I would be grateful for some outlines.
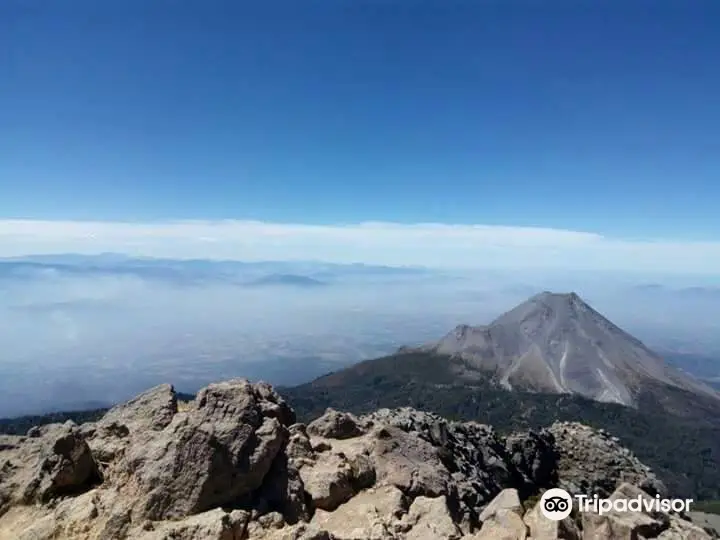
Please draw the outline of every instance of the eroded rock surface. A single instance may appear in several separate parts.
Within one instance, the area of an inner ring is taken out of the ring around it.
[[[667,490],[663,484],[650,469],[636,458],[631,451],[620,445],[619,440],[603,430],[596,430],[576,422],[557,422],[547,429],[554,437],[559,454],[558,473],[560,487],[573,494],[598,495],[602,497],[608,497],[619,484],[624,482],[636,485],[654,496],[656,494],[667,495]]]
[[[72,539],[211,540],[409,540],[505,538],[509,539],[688,538],[703,540],[714,536],[681,516],[657,513],[575,514],[558,523],[547,519],[532,502],[545,489],[559,485],[586,494],[598,493],[621,497],[648,496],[665,490],[650,471],[608,435],[577,424],[556,424],[546,430],[501,436],[486,424],[450,422],[433,414],[408,409],[382,409],[362,417],[331,410],[307,426],[295,423],[294,413],[269,385],[237,379],[209,385],[179,412],[175,393],[169,385],[158,386],[108,412],[100,421],[79,426],[70,423],[34,428],[24,437],[0,436],[0,540]]]

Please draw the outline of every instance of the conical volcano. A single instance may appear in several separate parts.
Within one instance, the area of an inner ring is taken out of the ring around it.
[[[492,372],[500,384],[509,389],[521,389],[541,392],[578,394],[599,401],[634,405],[639,391],[648,383],[661,383],[696,393],[718,396],[714,391],[700,382],[666,364],[664,360],[638,340],[621,329],[592,308],[576,294],[543,292],[531,298],[485,326],[459,326],[440,340],[420,348],[440,354],[463,358],[468,369]]]

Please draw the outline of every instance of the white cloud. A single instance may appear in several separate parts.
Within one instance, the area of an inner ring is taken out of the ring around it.
[[[100,222],[74,221],[0,220],[0,257],[53,253],[87,253],[114,252],[155,257],[255,260],[321,260],[331,262],[363,262],[372,264],[419,265],[438,267],[548,268],[606,270],[629,270],[720,274],[720,242],[683,242],[660,240],[630,240],[606,237],[592,233],[556,229],[478,225],[454,225],[430,223],[407,224],[372,222],[344,225],[281,224],[249,221]]]

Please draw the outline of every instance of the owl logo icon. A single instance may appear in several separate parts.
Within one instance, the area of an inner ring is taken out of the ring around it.
[[[572,510],[572,498],[568,492],[559,488],[554,488],[546,491],[542,496],[540,500],[540,509],[543,515],[547,518],[554,521],[559,521],[568,517]]]

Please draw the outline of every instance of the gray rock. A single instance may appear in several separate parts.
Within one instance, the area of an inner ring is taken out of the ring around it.
[[[240,540],[244,535],[249,519],[249,514],[238,510],[227,512],[218,508],[175,522],[164,522],[157,524],[151,524],[146,525],[150,530],[141,529],[133,532],[132,539],[141,540]]]
[[[581,540],[581,532],[578,526],[571,517],[558,521],[551,520],[545,517],[540,510],[540,504],[537,504],[524,514],[523,520],[528,529],[529,535],[533,540],[554,540],[558,539],[571,540]]]
[[[525,540],[527,537],[527,527],[523,521],[522,516],[513,510],[501,509],[494,513],[488,520],[484,521],[479,533],[473,536],[473,540]]]
[[[556,448],[556,442],[554,436],[547,430],[535,431],[531,430],[523,433],[515,433],[508,436],[505,442],[506,450],[509,455],[511,463],[521,476],[516,482],[522,494],[526,495],[541,488],[556,486],[558,482],[558,463],[560,456]]]
[[[333,510],[348,500],[357,492],[374,484],[376,479],[374,466],[368,457],[361,454],[350,456],[340,453],[329,452],[313,463],[309,465],[302,466],[299,471],[305,491],[308,495],[314,508],[326,510]]]
[[[210,385],[201,391],[187,413],[177,413],[163,430],[141,438],[130,446],[124,459],[126,468],[135,478],[144,496],[136,508],[138,517],[157,519],[186,516],[228,504],[258,489],[287,440],[287,428],[282,422],[295,421],[292,412],[279,397],[262,386],[253,385],[240,379]]]
[[[658,494],[665,495],[668,491],[651,469],[638,460],[635,456],[606,433],[601,433],[585,425],[574,422],[556,422],[549,429],[555,440],[555,445],[560,456],[558,467],[558,485],[572,494],[598,495],[604,497],[609,496],[621,483],[625,482],[638,486],[652,495]]]
[[[634,540],[640,538],[656,538],[664,528],[662,523],[642,513],[626,512],[628,513],[610,512],[602,515],[592,512],[583,512],[582,519],[583,540]]]
[[[458,539],[462,536],[462,532],[455,522],[447,505],[447,500],[445,496],[431,498],[419,496],[412,502],[407,515],[402,521],[411,528],[405,533],[406,540],[422,540],[434,538],[453,540]]]
[[[401,516],[407,512],[408,502],[402,492],[393,486],[383,486],[362,491],[332,512],[318,510],[312,518],[312,523],[320,529],[326,530],[339,539],[350,539],[367,540],[374,537],[389,538],[394,524]]]
[[[169,425],[178,410],[176,393],[170,384],[162,384],[148,390],[129,401],[111,408],[98,423],[104,425],[125,425],[132,430],[147,430],[160,431]]]
[[[63,424],[49,424],[33,430],[32,437],[18,437],[6,436],[2,437],[2,445],[3,449],[0,453],[0,516],[12,503],[23,503],[46,502],[55,497],[80,493],[87,490],[100,481],[100,476],[89,447],[77,426],[71,422]]]
[[[327,409],[323,415],[309,424],[307,429],[309,433],[314,435],[342,440],[345,439],[359,436],[363,434],[363,430],[360,426],[356,417],[348,413],[335,411],[334,409]]]
[[[513,488],[507,488],[502,491],[484,508],[479,517],[480,521],[484,522],[492,518],[497,513],[501,511],[511,511],[521,516],[523,515],[524,511],[517,490]]]

